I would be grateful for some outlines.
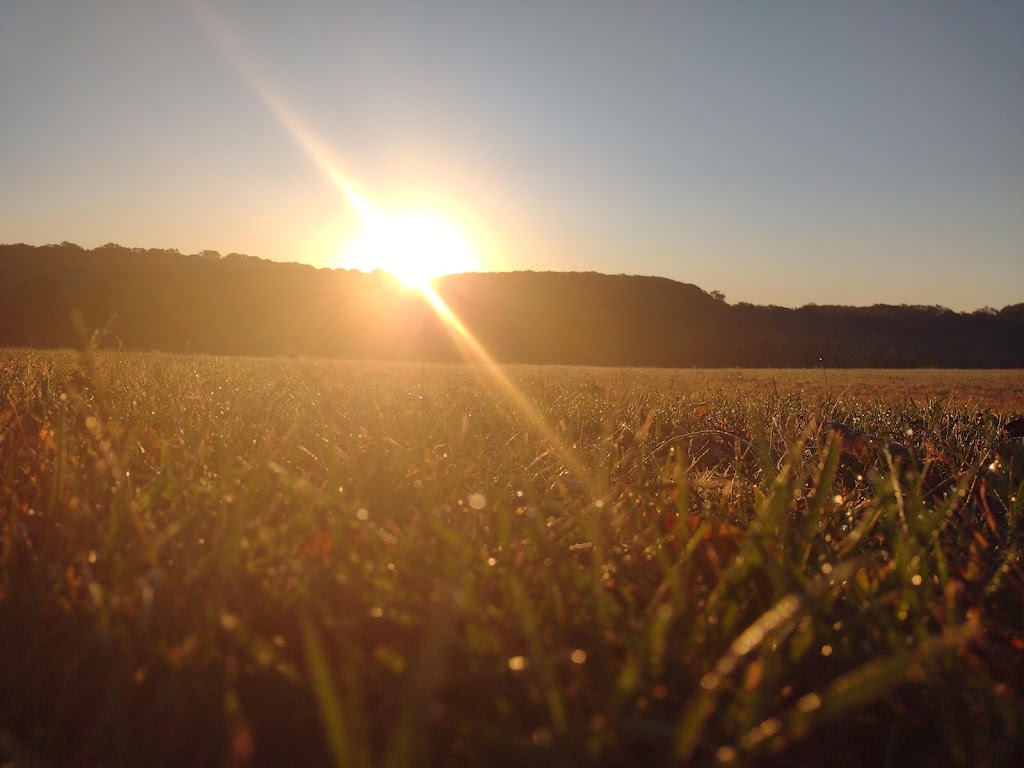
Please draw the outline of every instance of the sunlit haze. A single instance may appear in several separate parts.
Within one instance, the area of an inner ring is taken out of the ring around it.
[[[469,270],[552,270],[661,275],[756,304],[940,304],[962,310],[1024,301],[1024,2],[834,3],[635,3],[327,2],[130,2],[126,0],[0,3],[0,242],[70,242],[242,253],[327,267],[389,270],[408,286],[423,287],[436,275]]]
[[[377,269],[388,271],[407,287],[421,289],[430,285],[432,279],[442,275],[477,270],[481,266],[468,239],[452,223],[427,213],[417,212],[398,214],[377,213],[364,217],[363,226],[343,249],[339,266],[370,272]]]

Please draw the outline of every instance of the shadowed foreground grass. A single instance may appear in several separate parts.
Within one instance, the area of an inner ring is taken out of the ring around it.
[[[760,765],[1015,765],[1024,750],[1024,577],[1020,563],[1023,443],[1006,416],[942,398],[860,399],[834,388],[827,398],[777,384],[750,394],[708,379],[631,371],[513,368],[505,371],[558,437],[545,436],[476,369],[149,355],[0,352],[0,757],[20,765],[617,765],[674,763]],[[862,445],[831,422],[883,438]]]

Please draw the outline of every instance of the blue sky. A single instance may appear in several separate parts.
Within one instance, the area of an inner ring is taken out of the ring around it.
[[[275,259],[340,267],[344,245],[361,225],[355,211],[296,135],[296,125],[366,197],[387,210],[427,210],[459,223],[476,245],[486,268],[575,270],[662,275],[724,292],[728,300],[780,305],[914,303],[970,309],[1024,302],[1024,2],[532,2],[198,2],[106,0],[0,0],[0,242],[61,242],[238,251]]]

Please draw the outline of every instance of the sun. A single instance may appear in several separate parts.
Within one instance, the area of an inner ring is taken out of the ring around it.
[[[454,223],[440,216],[425,212],[413,212],[390,214],[367,206],[359,211],[362,227],[350,243],[344,261],[347,268],[366,271],[383,270],[388,272],[407,288],[422,291],[429,289],[433,280],[439,276],[478,269],[479,262],[471,241]]]

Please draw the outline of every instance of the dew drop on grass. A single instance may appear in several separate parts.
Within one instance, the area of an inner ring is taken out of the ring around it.
[[[737,756],[737,750],[731,746],[721,746],[716,752],[716,760],[720,763],[725,764],[734,762]]]
[[[821,697],[816,693],[809,693],[801,698],[796,705],[798,711],[802,713],[810,713],[817,709],[821,706]]]
[[[915,586],[920,586],[922,583],[922,578],[920,574],[915,574],[911,579],[912,584]]]
[[[480,493],[473,493],[468,498],[468,502],[470,507],[476,510],[482,510],[486,505],[486,497]]]
[[[759,741],[768,739],[777,734],[781,728],[781,722],[778,717],[773,717],[766,720],[758,726],[755,730]]]
[[[833,649],[831,645],[827,644],[822,646],[820,652],[822,656],[827,657],[833,653]]]
[[[357,519],[361,521],[366,521],[369,517],[369,513],[367,509],[362,507],[357,510],[356,515]]]
[[[495,566],[497,562],[495,558],[493,557],[489,557],[486,562],[489,566],[493,567]]]
[[[515,671],[520,671],[525,670],[528,666],[528,659],[524,656],[518,655],[509,658],[507,663],[510,670]]]
[[[579,665],[583,664],[587,658],[587,654],[585,650],[578,648],[571,651],[570,658],[573,663]]]

